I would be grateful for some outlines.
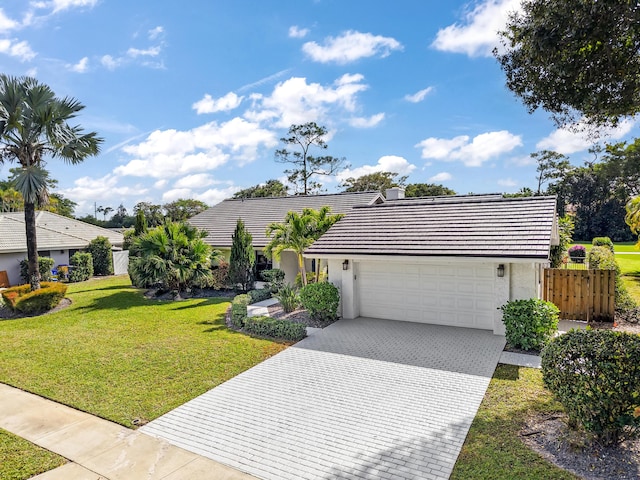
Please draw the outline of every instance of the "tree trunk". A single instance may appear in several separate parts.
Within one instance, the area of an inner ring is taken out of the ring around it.
[[[27,247],[28,268],[29,282],[30,282],[32,291],[40,289],[41,276],[39,270],[37,246],[35,212],[35,207],[34,203],[24,201],[25,215],[25,224]]]
[[[306,272],[304,259],[302,255],[303,254],[298,254],[298,260],[299,268],[301,275],[301,279],[303,287],[304,286],[308,285],[307,284]]]

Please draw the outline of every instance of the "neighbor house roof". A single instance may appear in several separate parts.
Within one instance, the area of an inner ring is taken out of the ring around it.
[[[241,218],[253,238],[253,245],[258,248],[266,246],[269,240],[265,235],[266,226],[274,222],[283,222],[287,213],[291,211],[302,212],[303,208],[318,209],[326,205],[331,207],[332,213],[346,213],[358,205],[368,205],[384,201],[384,197],[378,192],[358,192],[335,194],[301,196],[271,197],[225,200],[190,219],[191,224],[207,232],[206,243],[216,247],[230,247],[232,243],[232,237],[238,219]]]
[[[380,205],[363,208],[355,208],[305,251],[307,256],[328,255],[395,255],[428,256],[502,257],[548,259],[552,241],[556,236],[555,208],[556,197],[503,198],[496,195],[471,196],[429,197],[388,201]]]
[[[36,235],[38,250],[75,249],[81,249],[87,247],[92,240],[99,236],[107,237],[113,246],[121,247],[123,243],[123,235],[117,232],[67,217],[44,211],[36,211]],[[0,253],[27,252],[25,227],[24,212],[10,212],[8,213],[0,213]]]

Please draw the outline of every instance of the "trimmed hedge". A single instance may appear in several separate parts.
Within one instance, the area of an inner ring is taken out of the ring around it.
[[[292,322],[287,320],[282,320],[264,316],[250,317],[245,319],[244,330],[248,332],[259,336],[290,341],[299,341],[306,337],[306,328],[304,324]]]
[[[51,271],[55,263],[54,258],[44,257],[38,257],[38,267],[41,277],[41,281],[48,282],[52,280],[52,275]],[[28,272],[28,259],[23,259],[20,263],[20,274],[21,278],[24,283],[30,283],[30,280]]]
[[[549,342],[557,330],[559,318],[559,309],[553,303],[539,299],[529,299],[510,301],[500,307],[503,313],[503,321],[505,325],[507,342],[513,347],[528,350],[540,350],[545,344]]]
[[[102,276],[111,275],[114,273],[112,252],[112,246],[108,238],[103,236],[99,236],[92,240],[87,248],[88,253],[92,255],[93,274]]]
[[[32,291],[29,284],[10,288],[2,292],[2,296],[5,303],[12,310],[27,314],[34,314],[46,312],[57,306],[65,295],[67,290],[67,285],[57,282],[42,282],[40,290]]]
[[[556,396],[565,409],[572,424],[579,424],[588,432],[592,433],[598,441],[610,445],[635,437],[640,433],[640,336],[623,332],[616,332],[609,330],[590,330],[573,330],[552,340],[542,351],[542,373],[545,386]]]
[[[242,294],[235,296],[232,302],[231,309],[231,322],[235,328],[243,328],[244,325],[247,318],[247,307],[250,302],[250,296],[247,294]]]
[[[285,273],[283,270],[276,268],[264,270],[261,273],[262,278],[268,283],[268,286],[273,294],[277,294],[284,285]]]
[[[250,297],[250,304],[256,303],[265,300],[272,298],[272,294],[270,288],[264,288],[262,289],[257,289],[249,291],[248,294]]]
[[[337,319],[337,313],[339,305],[340,297],[337,287],[330,283],[324,282],[320,283],[314,283],[306,285],[300,292],[300,300],[302,305],[309,313],[314,320],[325,321],[333,320]]]
[[[77,252],[70,258],[70,264],[72,267],[69,277],[69,282],[78,282],[87,280],[93,276],[93,262],[91,253]]]
[[[608,248],[611,252],[611,253],[615,253],[613,241],[608,237],[595,237],[592,241],[592,245],[595,246],[600,246]]]

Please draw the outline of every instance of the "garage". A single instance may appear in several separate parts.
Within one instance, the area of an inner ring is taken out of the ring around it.
[[[406,321],[492,330],[494,325],[495,301],[494,297],[495,265],[486,263],[470,264],[425,264],[366,262],[355,262],[356,284],[360,315],[366,317]]]

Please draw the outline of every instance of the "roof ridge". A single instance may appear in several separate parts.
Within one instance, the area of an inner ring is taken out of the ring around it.
[[[233,198],[224,199],[223,202],[233,202],[237,201],[244,202],[242,201],[261,200],[286,199],[301,198],[299,199],[310,198],[326,197],[337,196],[358,195],[371,194],[377,194],[382,196],[382,193],[378,191],[365,191],[361,192],[347,192],[327,193],[323,194],[303,195],[269,196],[271,197],[255,197]]]
[[[381,204],[365,205],[357,205],[353,208],[374,208],[383,207],[387,208],[394,207],[403,207],[412,206],[465,204],[499,203],[500,202],[506,203],[513,202],[551,200],[557,200],[557,196],[553,195],[549,196],[517,197],[477,196],[483,198],[473,198],[466,195],[462,196],[449,196],[427,197],[412,197],[396,200],[387,201]]]

